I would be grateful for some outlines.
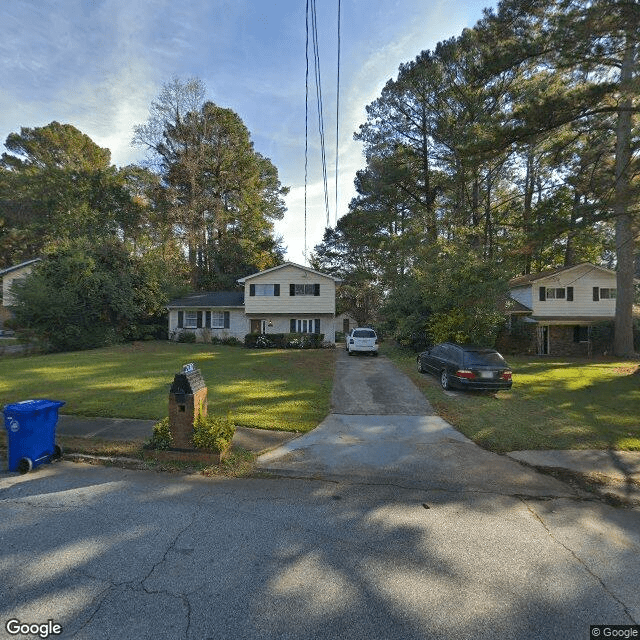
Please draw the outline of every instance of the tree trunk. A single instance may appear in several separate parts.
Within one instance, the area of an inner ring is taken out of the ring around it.
[[[621,72],[620,83],[622,96],[616,129],[615,192],[614,212],[616,223],[617,288],[615,319],[614,354],[618,357],[630,357],[634,354],[633,335],[633,319],[632,315],[634,288],[634,243],[632,213],[629,212],[629,196],[632,122],[632,100],[629,86],[632,80],[636,46],[628,35]]]

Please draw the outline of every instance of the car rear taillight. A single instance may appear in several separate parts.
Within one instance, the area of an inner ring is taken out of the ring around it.
[[[512,372],[510,371],[504,371],[501,376],[502,379],[506,381],[511,381],[512,379]]]
[[[460,378],[474,379],[476,377],[473,371],[467,370],[460,370],[456,371],[456,376]]]

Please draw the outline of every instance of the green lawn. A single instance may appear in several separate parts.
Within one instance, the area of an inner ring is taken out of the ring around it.
[[[166,342],[146,342],[87,351],[0,359],[0,401],[2,405],[32,398],[47,398],[66,401],[61,413],[89,416],[159,419],[167,415],[169,389],[175,375],[186,362],[194,362],[201,371],[208,388],[208,413],[231,414],[235,424],[270,429],[305,432],[314,428],[328,414],[335,364],[335,350],[250,350],[239,347],[179,344]]]
[[[638,362],[510,357],[508,361],[513,369],[513,389],[492,394],[465,392],[449,395],[444,393],[435,377],[416,372],[416,355],[384,344],[383,353],[409,374],[430,401],[436,412],[468,437],[485,448],[499,452],[530,449],[603,449],[640,450],[640,367]]]

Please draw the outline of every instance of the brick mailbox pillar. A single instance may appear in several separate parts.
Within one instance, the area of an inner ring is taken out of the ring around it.
[[[173,439],[173,447],[181,449],[193,449],[192,440],[194,423],[198,416],[207,414],[207,389],[200,371],[190,364],[184,366],[181,372],[176,374],[169,393],[169,421],[170,429]]]

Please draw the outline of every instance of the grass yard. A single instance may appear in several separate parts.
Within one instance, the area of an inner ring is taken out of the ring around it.
[[[444,394],[436,377],[416,372],[416,354],[385,345],[382,352],[389,357],[416,382],[438,414],[479,445],[497,452],[533,449],[601,449],[640,450],[640,363],[631,361],[569,360],[516,357],[507,358],[513,369],[513,387],[511,391],[501,391],[493,395],[477,392],[462,392],[449,395]]]
[[[159,419],[167,415],[168,393],[174,376],[186,362],[194,362],[201,371],[208,388],[208,412],[215,414],[230,414],[237,425],[288,431],[306,432],[314,428],[328,414],[335,366],[335,350],[250,350],[238,347],[181,344],[165,342],[145,342],[79,352],[0,359],[0,401],[2,405],[32,398],[48,398],[67,402],[60,413],[88,416]]]

